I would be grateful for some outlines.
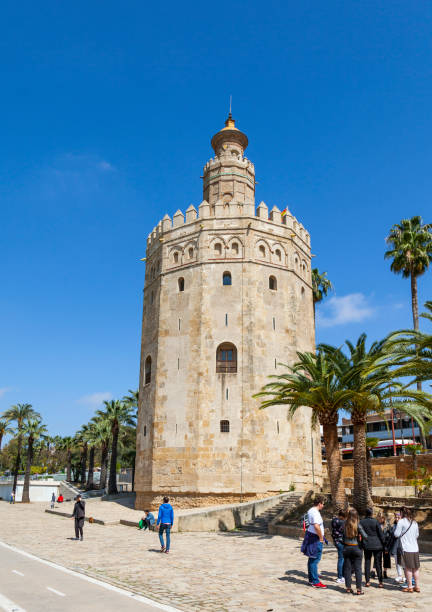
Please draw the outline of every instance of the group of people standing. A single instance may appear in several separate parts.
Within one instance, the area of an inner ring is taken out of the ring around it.
[[[337,569],[337,582],[345,585],[346,593],[354,593],[351,587],[353,572],[355,577],[357,595],[363,595],[362,582],[362,567],[364,558],[365,587],[370,587],[372,574],[371,563],[373,559],[379,589],[384,587],[383,579],[388,578],[387,573],[393,559],[397,575],[395,581],[401,584],[403,592],[420,592],[419,579],[419,570],[418,525],[409,508],[404,507],[394,515],[393,523],[388,522],[381,512],[374,518],[372,509],[368,509],[364,518],[360,520],[358,513],[353,507],[346,512],[341,509],[331,521],[331,533],[334,544],[338,552]],[[322,555],[323,543],[328,543],[324,534],[324,525],[321,513],[324,503],[323,498],[318,497],[307,515],[307,528],[302,546],[302,552],[308,556],[308,573],[309,583],[316,588],[328,588],[319,580],[318,565]],[[402,585],[403,579],[402,568],[404,568],[406,583]]]

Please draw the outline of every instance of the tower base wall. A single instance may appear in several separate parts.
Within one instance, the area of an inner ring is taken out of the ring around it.
[[[135,510],[157,509],[163,502],[163,497],[168,496],[172,505],[178,509],[184,509],[231,504],[235,504],[263,499],[269,497],[279,494],[281,491],[271,491],[260,493],[253,492],[245,493],[196,493],[198,492],[182,493],[177,492],[171,493],[169,491],[157,492],[159,491],[143,492],[136,491]]]

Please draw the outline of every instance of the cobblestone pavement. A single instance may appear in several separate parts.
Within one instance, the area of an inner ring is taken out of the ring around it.
[[[85,523],[84,543],[73,541],[73,520],[45,513],[46,504],[12,505],[0,501],[0,540],[57,563],[126,587],[189,612],[201,610],[222,611],[279,612],[299,607],[309,610],[352,610],[367,608],[389,612],[402,609],[430,610],[432,598],[432,555],[421,555],[421,594],[404,594],[391,580],[387,581],[385,589],[378,589],[376,583],[361,597],[347,595],[335,582],[336,553],[333,547],[326,548],[320,567],[322,578],[330,587],[326,590],[313,589],[306,584],[306,559],[299,551],[299,541],[278,536],[265,536],[248,533],[174,533],[170,555],[160,554],[157,534],[119,525],[107,526]]]

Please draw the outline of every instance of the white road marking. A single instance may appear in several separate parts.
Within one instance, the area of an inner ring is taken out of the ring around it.
[[[76,577],[122,595],[131,598],[136,601],[147,604],[165,612],[180,612],[180,610],[167,604],[163,604],[144,596],[140,595],[134,593],[94,578],[41,558],[1,541],[0,542],[0,546],[22,555],[26,557],[68,574]],[[27,612],[19,607],[15,607],[17,608],[5,609],[9,612]]]
[[[64,597],[65,595],[65,594],[55,589],[48,586],[45,588],[50,591],[60,596]]]
[[[1,594],[0,595],[0,609],[5,611],[6,612],[26,612],[24,609],[15,604],[10,600]]]
[[[12,570],[12,572],[20,576],[24,577],[24,574],[21,572],[17,570]]]

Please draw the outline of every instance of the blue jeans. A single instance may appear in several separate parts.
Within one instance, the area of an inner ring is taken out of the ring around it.
[[[344,563],[344,558],[343,554],[344,546],[342,542],[336,542],[335,546],[336,546],[338,552],[337,569],[337,575],[339,579],[344,577],[344,571],[343,573]]]
[[[320,580],[318,576],[318,565],[320,561],[322,556],[323,544],[322,542],[318,542],[317,547],[317,554],[316,558],[308,557],[308,578],[310,583],[315,584],[319,584]]]
[[[165,547],[163,536],[164,531],[166,531],[166,550],[170,550],[170,533],[171,525],[169,524],[161,524],[159,528],[159,538],[161,545],[161,547]]]

